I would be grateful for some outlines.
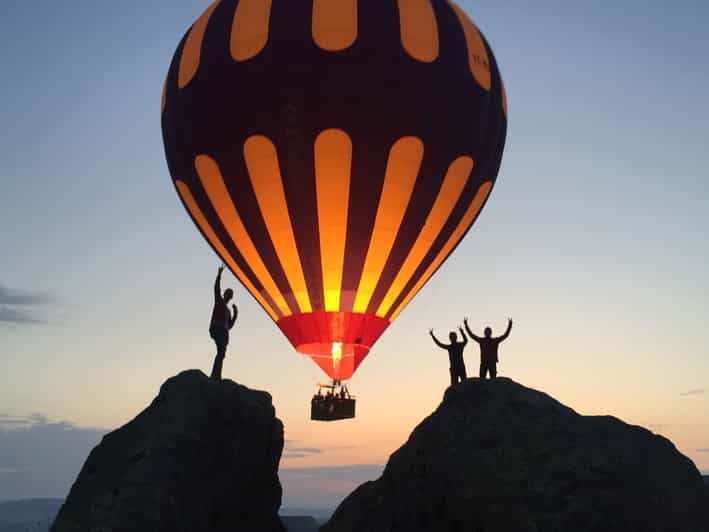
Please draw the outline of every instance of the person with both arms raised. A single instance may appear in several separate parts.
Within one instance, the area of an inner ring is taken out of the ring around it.
[[[462,382],[466,380],[467,376],[463,356],[463,350],[468,341],[462,328],[459,329],[463,341],[458,343],[456,333],[452,331],[449,333],[450,344],[445,344],[441,342],[436,338],[432,328],[429,333],[436,345],[448,351],[450,363],[450,369],[451,385],[455,385],[458,381]]]
[[[479,375],[481,379],[485,379],[488,371],[491,379],[497,378],[497,370],[496,366],[499,360],[498,351],[498,345],[509,336],[513,323],[512,318],[508,319],[508,326],[506,331],[501,337],[492,337],[492,330],[489,326],[484,329],[484,337],[478,337],[472,332],[468,324],[467,316],[464,320],[465,329],[470,338],[480,345],[480,354],[481,358]]]

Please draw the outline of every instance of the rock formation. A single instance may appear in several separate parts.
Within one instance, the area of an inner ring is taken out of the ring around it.
[[[213,382],[197,369],[181,373],[165,382],[151,405],[125,426],[105,436],[86,461],[52,527],[52,532],[161,532],[284,531],[277,514],[281,501],[281,488],[277,474],[283,443],[283,425],[277,418],[268,393],[252,390],[228,380]]]
[[[520,531],[556,532],[571,531],[709,532],[709,494],[699,472],[690,460],[678,452],[669,440],[609,416],[582,416],[544,394],[522,386],[504,377],[493,382],[471,379],[448,389],[440,406],[414,430],[407,442],[392,455],[380,479],[363,484],[345,499],[321,532]]]

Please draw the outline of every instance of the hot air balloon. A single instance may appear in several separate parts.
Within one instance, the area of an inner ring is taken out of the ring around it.
[[[283,332],[298,352],[308,355],[336,383],[350,378],[379,337],[452,252],[470,228],[490,194],[499,170],[507,128],[505,92],[492,51],[475,25],[455,3],[443,0],[223,0],[212,3],[188,30],[176,50],[162,92],[162,131],[169,170],[184,207],[211,247]]]

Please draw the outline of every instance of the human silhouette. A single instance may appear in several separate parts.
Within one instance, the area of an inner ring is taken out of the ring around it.
[[[451,385],[457,384],[459,378],[462,383],[467,378],[463,355],[463,350],[467,343],[467,339],[461,327],[459,330],[463,341],[458,343],[456,333],[452,331],[449,335],[450,344],[445,344],[441,342],[436,338],[432,329],[428,332],[437,346],[448,351],[450,366],[450,371]]]
[[[222,295],[220,284],[224,266],[220,266],[216,278],[214,286],[214,303],[209,331],[211,337],[214,341],[216,345],[217,351],[212,369],[211,378],[215,380],[221,380],[222,367],[229,339],[229,330],[233,327],[238,315],[238,310],[236,306],[232,304],[233,314],[229,311],[228,304],[233,296],[233,290],[227,288]]]
[[[472,332],[468,324],[467,316],[464,320],[465,329],[472,340],[476,341],[480,346],[480,378],[484,379],[489,371],[491,380],[497,377],[497,371],[496,364],[499,362],[498,349],[499,344],[509,336],[513,323],[512,319],[508,319],[508,326],[506,331],[501,337],[492,337],[492,330],[489,326],[484,329],[484,337],[478,337]]]

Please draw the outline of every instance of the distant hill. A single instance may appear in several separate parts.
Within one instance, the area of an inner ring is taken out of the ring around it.
[[[51,524],[63,502],[63,499],[37,498],[0,502],[0,532],[47,532]],[[283,508],[281,519],[288,532],[317,532],[318,528],[327,518],[332,513],[332,509],[318,508]]]
[[[0,532],[47,532],[63,501],[62,499],[56,499],[44,498],[42,499],[25,499],[21,500],[0,502]]]
[[[317,522],[323,523],[331,517],[334,511],[334,508],[324,507],[283,507],[278,511],[281,518],[293,516],[312,516]]]
[[[64,501],[60,499],[21,499],[23,500],[0,502],[0,532],[47,532]],[[296,509],[286,508],[281,518],[288,532],[317,532],[319,525],[331,514],[332,510],[317,508],[312,509],[306,508],[300,508]],[[296,512],[302,515],[295,515]]]
[[[289,532],[318,532],[320,523],[310,516],[281,516],[281,520],[283,524]]]

